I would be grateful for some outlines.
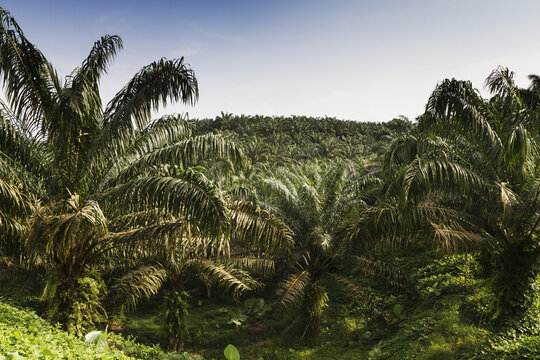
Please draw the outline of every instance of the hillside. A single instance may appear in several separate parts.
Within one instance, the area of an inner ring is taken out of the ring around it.
[[[405,119],[395,119],[385,123],[346,121],[328,117],[324,118],[318,118],[298,116],[283,117],[237,115],[223,113],[214,119],[196,120],[200,133],[218,132],[228,135],[243,148],[246,155],[252,163],[266,162],[272,165],[277,165],[312,159],[320,160],[345,158],[352,160],[378,158],[383,154],[387,146],[396,136],[403,135],[411,131],[412,123]]]
[[[81,359],[135,359],[125,355],[117,348],[109,348],[92,344],[85,344],[78,338],[63,332],[40,318],[32,311],[15,307],[0,299],[0,359],[15,359],[62,358],[67,357]]]

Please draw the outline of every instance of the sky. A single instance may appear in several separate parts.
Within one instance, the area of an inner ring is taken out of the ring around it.
[[[224,112],[237,114],[329,116],[347,120],[383,122],[402,115],[412,120],[423,112],[426,101],[438,82],[446,78],[469,80],[488,98],[482,84],[490,72],[501,64],[515,71],[517,84],[526,88],[528,74],[540,74],[540,0],[412,0],[408,1],[372,0],[169,0],[96,0],[90,1],[58,0],[3,0],[1,6],[11,12],[29,40],[35,44],[53,64],[60,75],[66,76],[86,58],[94,42],[105,34],[121,35],[125,47],[118,55],[101,82],[102,97],[106,103],[145,65],[162,57],[173,59],[183,56],[195,73],[199,83],[200,99],[194,106],[176,104],[160,109],[156,115],[187,112],[190,118],[212,118]]]

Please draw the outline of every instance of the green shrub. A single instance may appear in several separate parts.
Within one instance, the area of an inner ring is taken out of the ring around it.
[[[104,359],[144,359],[167,360],[203,360],[200,357],[186,353],[166,353],[156,345],[151,347],[137,343],[132,337],[125,338],[120,335],[110,332],[103,332],[96,343],[84,343],[80,338],[66,332],[38,317],[34,311],[19,308],[8,304],[0,297],[0,360],[17,359],[56,359],[60,358],[89,360]]]
[[[89,344],[85,344],[77,337],[67,333],[39,318],[33,311],[20,309],[7,304],[0,299],[0,359],[56,359],[60,358],[81,359],[132,359],[114,347],[104,348]]]

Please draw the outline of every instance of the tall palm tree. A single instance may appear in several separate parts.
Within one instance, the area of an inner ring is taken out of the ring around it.
[[[99,79],[123,44],[119,37],[106,35],[95,43],[88,57],[63,81],[38,49],[26,39],[23,32],[9,12],[0,8],[0,71],[9,105],[5,105],[0,113],[0,216],[2,255],[17,255],[24,263],[51,269],[46,292],[50,298],[50,315],[69,329],[78,332],[99,308],[100,280],[93,268],[106,258],[126,249],[140,247],[156,247],[159,242],[185,238],[184,233],[190,232],[204,238],[203,244],[223,243],[223,236],[230,236],[232,230],[243,226],[255,234],[260,228],[256,218],[245,215],[240,222],[236,217],[243,212],[227,202],[209,179],[193,167],[205,159],[223,158],[235,163],[241,161],[241,153],[232,142],[218,135],[211,134],[196,136],[193,125],[180,117],[167,116],[152,122],[151,113],[169,100],[192,104],[198,99],[198,87],[194,72],[181,59],[171,60],[161,59],[142,68],[113,98],[103,110],[99,90]],[[82,303],[94,303],[94,308],[81,311]],[[93,301],[88,301],[88,294],[93,294]]]
[[[399,245],[411,240],[432,242],[451,251],[482,251],[481,259],[487,271],[496,271],[499,293],[496,316],[513,316],[527,308],[526,293],[531,290],[536,276],[535,265],[540,249],[538,242],[540,218],[540,160],[537,135],[532,131],[537,124],[540,115],[538,106],[529,106],[530,102],[524,102],[519,88],[515,85],[512,72],[505,68],[497,68],[485,81],[493,96],[488,100],[483,99],[470,83],[465,81],[445,80],[438,84],[428,101],[425,114],[420,118],[418,134],[398,138],[385,154],[384,171],[388,184],[385,196],[369,221],[357,224],[356,235],[374,240],[383,237],[389,245]]]
[[[362,302],[376,315],[386,317],[366,291],[344,274],[348,271],[355,271],[367,276],[385,280],[388,284],[398,287],[406,287],[406,282],[390,267],[370,257],[370,249],[349,241],[347,230],[351,220],[357,219],[370,206],[365,202],[373,195],[371,191],[381,186],[381,179],[370,175],[360,176],[351,165],[341,162],[331,166],[306,165],[302,168],[278,169],[273,176],[264,180],[261,197],[266,202],[266,206],[280,216],[293,229],[295,245],[291,260],[293,265],[289,270],[289,274],[279,287],[278,293],[286,306],[299,305],[303,312],[306,325],[306,332],[310,328],[316,330],[319,326],[319,321],[329,301],[328,291],[326,285],[328,281],[341,285],[354,300]]]

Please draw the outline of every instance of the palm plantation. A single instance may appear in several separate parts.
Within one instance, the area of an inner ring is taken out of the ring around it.
[[[235,356],[229,343],[237,344],[244,358],[291,359],[363,358],[376,359],[515,359],[540,357],[539,237],[540,227],[540,76],[530,75],[528,88],[516,86],[514,73],[502,66],[491,72],[484,85],[491,97],[485,100],[469,81],[446,79],[436,85],[421,116],[413,123],[403,116],[381,124],[299,116],[235,115],[223,112],[214,119],[190,120],[185,115],[152,116],[168,103],[195,105],[199,96],[197,76],[183,59],[161,59],[141,68],[105,105],[100,94],[100,81],[123,45],[119,36],[105,35],[93,44],[87,57],[67,76],[62,79],[41,51],[29,40],[10,13],[0,8],[0,73],[4,95],[0,105],[0,358],[40,358],[69,356],[37,344],[36,339],[58,329],[36,330],[37,320],[31,316],[12,328],[13,323],[21,312],[4,301],[32,308],[76,337],[99,328],[105,358],[199,359],[180,350],[212,357]],[[111,327],[128,337],[106,337]],[[141,335],[148,348],[128,338]],[[176,353],[165,354],[156,344]]]

